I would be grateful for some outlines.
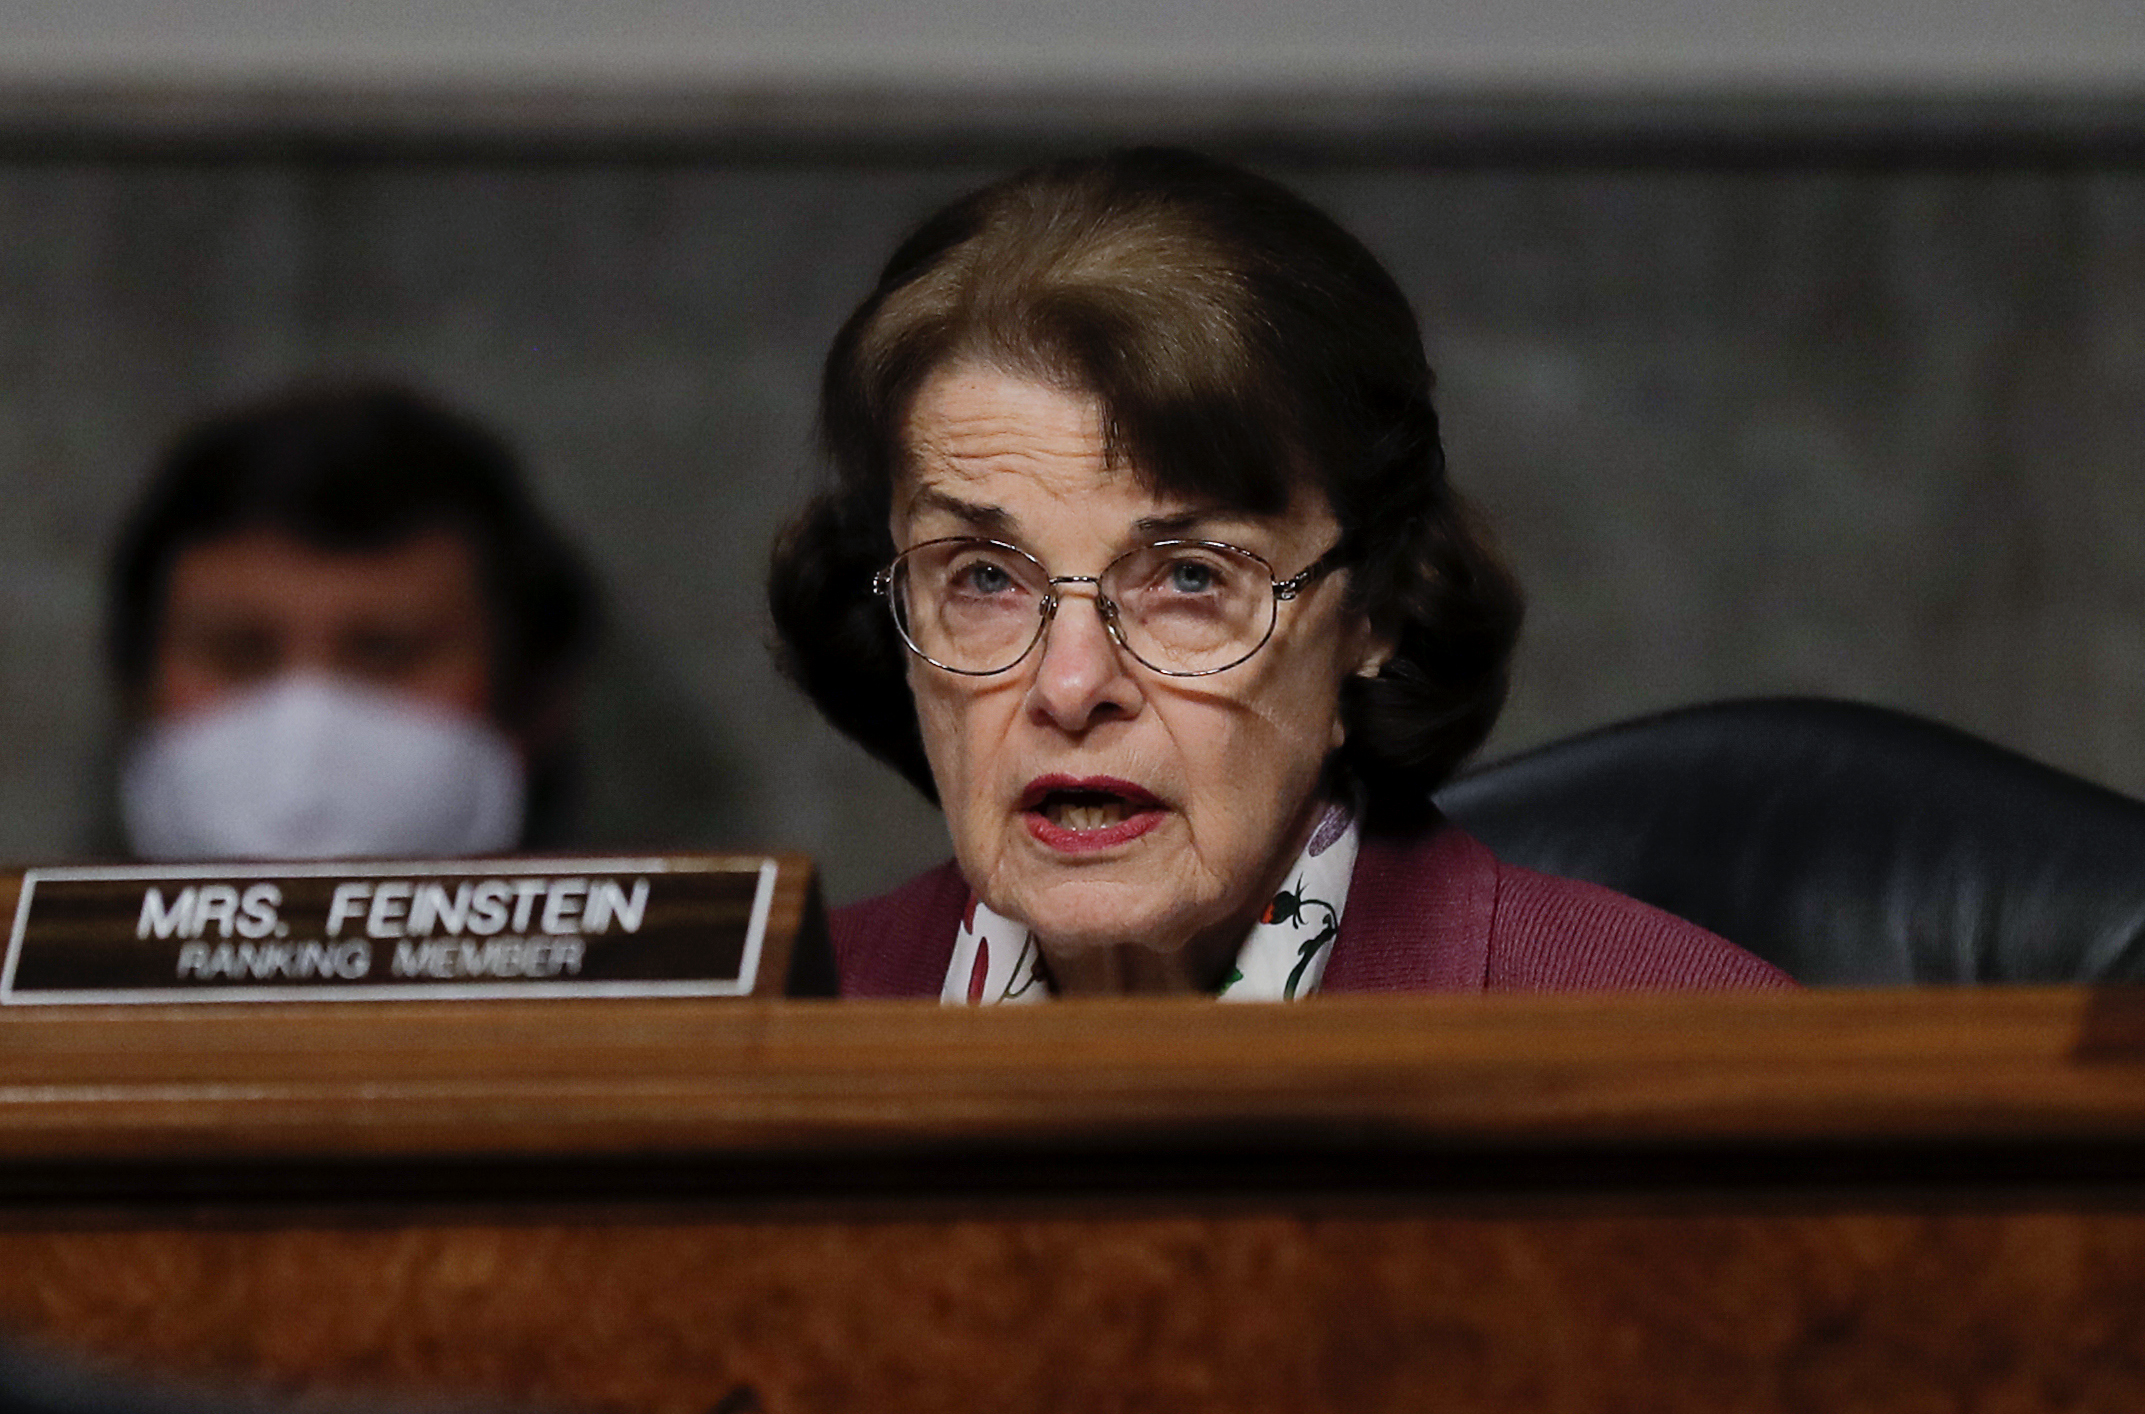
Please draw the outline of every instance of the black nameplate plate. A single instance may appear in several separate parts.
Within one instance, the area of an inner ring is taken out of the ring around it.
[[[40,868],[25,872],[0,989],[5,1004],[333,1000],[364,998],[593,996],[746,996],[757,991],[779,863],[755,857],[577,858],[431,862]]]

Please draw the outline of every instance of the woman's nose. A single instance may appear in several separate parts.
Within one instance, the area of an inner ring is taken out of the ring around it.
[[[1137,682],[1130,675],[1127,658],[1110,633],[1098,600],[1091,592],[1060,595],[1057,609],[1045,632],[1040,661],[1029,689],[1029,707],[1037,716],[1067,732],[1081,732],[1106,720],[1135,715],[1142,700]]]

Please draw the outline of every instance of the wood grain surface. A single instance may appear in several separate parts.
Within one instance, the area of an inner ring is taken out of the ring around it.
[[[319,1397],[350,1392],[669,1414],[798,1414],[842,1410],[2123,1410],[2145,1409],[2145,1002],[2128,992],[1993,990],[1773,996],[1339,1000],[1259,1009],[1148,1001],[968,1012],[914,1004],[616,1001],[26,1008],[0,1010],[0,1327],[166,1377]]]
[[[2145,1219],[2134,1213],[1768,1213],[1639,1209],[1605,1214],[1519,1213],[1366,1217],[1261,1215],[708,1223],[385,1226],[0,1234],[0,1316],[8,1325],[207,1384],[245,1381],[288,1392],[377,1391],[624,1411],[1056,1410],[1225,1411],[2103,1411],[2133,1414],[2145,1397]]]
[[[1138,1143],[1182,1148],[1259,1132],[1330,1144],[1849,1140],[2132,1141],[2145,1138],[2145,1061],[2129,993],[1988,989],[1713,997],[1642,995],[1438,999],[1323,999],[1302,1007],[1217,1007],[1194,1001],[1084,1002],[1031,1010],[943,1010],[933,1005],[600,1000],[9,1008],[0,1012],[0,1154],[21,1158],[694,1154],[950,1144]]]

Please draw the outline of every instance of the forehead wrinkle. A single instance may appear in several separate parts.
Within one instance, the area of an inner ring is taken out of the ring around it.
[[[971,481],[1001,471],[1034,473],[1049,481],[1073,470],[1110,470],[1100,410],[1089,395],[1061,389],[981,363],[963,361],[928,377],[905,413],[901,439],[908,476],[920,478],[936,471]]]
[[[1175,488],[1111,457],[1101,435],[1106,418],[1091,395],[981,363],[961,363],[929,377],[906,412],[895,487],[894,528],[905,543],[935,535],[966,534],[1025,545],[1027,537],[1078,527],[1082,541],[1115,542],[1118,553],[1148,540],[1211,539],[1246,545],[1271,559],[1279,548],[1273,538],[1289,539],[1290,510],[1305,509],[1298,494],[1276,512],[1187,488]],[[1106,528],[1088,510],[1100,502],[1122,506],[1124,519]]]

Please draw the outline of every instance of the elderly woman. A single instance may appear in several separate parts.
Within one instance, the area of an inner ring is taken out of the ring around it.
[[[1723,940],[1614,893],[1505,866],[1436,813],[1430,793],[1485,736],[1501,704],[1520,611],[1516,589],[1445,477],[1429,368],[1407,299],[1368,251],[1321,212],[1273,182],[1186,152],[1140,150],[1037,167],[955,201],[906,240],[837,337],[823,373],[822,428],[837,480],[793,522],[776,549],[769,593],[786,666],[830,720],[941,804],[956,858],[888,895],[834,913],[832,927],[844,994],[996,1002],[1095,992],[1186,991],[1237,999],[1299,998],[1316,991],[1766,986],[1785,979]]]

